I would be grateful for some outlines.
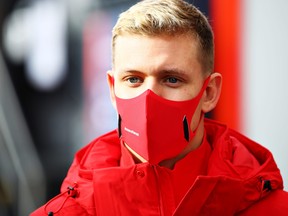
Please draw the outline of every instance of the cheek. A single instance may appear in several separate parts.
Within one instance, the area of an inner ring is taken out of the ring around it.
[[[178,88],[178,93],[180,100],[189,100],[196,97],[198,92],[200,91],[201,87],[202,86],[198,86],[192,83],[188,83],[186,86],[186,84],[182,87],[179,89]]]
[[[194,96],[195,95],[191,94],[191,88],[181,88],[177,89],[166,87],[168,88],[162,87],[161,94],[157,94],[169,100],[178,101],[184,101],[192,99]]]
[[[115,96],[120,97],[118,98],[123,98],[127,97],[124,95],[127,95],[127,93],[125,93],[125,89],[118,84],[120,83],[115,82],[114,85],[114,90]]]
[[[128,99],[133,98],[139,95],[140,94],[141,94],[140,90],[136,88],[132,88],[128,87],[127,86],[120,83],[115,83],[114,88],[115,95],[120,98],[124,99]]]

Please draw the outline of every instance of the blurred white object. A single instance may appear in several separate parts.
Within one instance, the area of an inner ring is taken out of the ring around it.
[[[27,20],[27,16],[29,13],[29,9],[24,8],[20,8],[13,12],[13,13],[6,21],[4,25],[3,31],[4,33],[4,44],[6,52],[10,59],[15,63],[19,63],[23,61],[28,49],[29,33],[31,34],[31,31],[29,31],[29,26]]]
[[[4,45],[8,55],[14,62],[18,63],[24,60],[26,67],[27,77],[32,84],[39,89],[44,90],[51,90],[58,86],[65,77],[67,65],[66,44],[67,16],[65,4],[61,1],[35,1],[30,7],[25,9],[21,8],[15,10],[8,19],[5,24],[4,33]]]

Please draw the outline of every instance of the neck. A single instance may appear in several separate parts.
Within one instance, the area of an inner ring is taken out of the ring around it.
[[[132,155],[134,159],[135,163],[144,163],[148,161],[145,159],[136,152],[125,143],[124,144],[124,145],[129,151]]]

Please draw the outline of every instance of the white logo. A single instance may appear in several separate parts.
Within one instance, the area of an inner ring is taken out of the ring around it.
[[[134,135],[139,136],[139,133],[138,133],[133,130],[129,129],[125,127],[124,130]]]

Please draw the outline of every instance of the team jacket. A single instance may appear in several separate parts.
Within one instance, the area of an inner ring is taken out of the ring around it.
[[[247,215],[268,215],[288,215],[288,193],[284,191],[282,178],[271,153],[265,148],[233,130],[217,122],[205,119],[205,127],[207,139],[211,146],[212,152],[208,159],[207,175],[198,175],[179,203],[175,204],[169,181],[169,175],[162,167],[145,163],[135,164],[128,166],[124,166],[127,155],[121,146],[116,130],[102,136],[92,142],[77,153],[61,188],[61,193],[31,214],[32,216],[57,215],[82,216],[86,215],[109,216],[135,216],[155,216],[168,216],[172,215],[179,216],[214,215],[212,216]]]

